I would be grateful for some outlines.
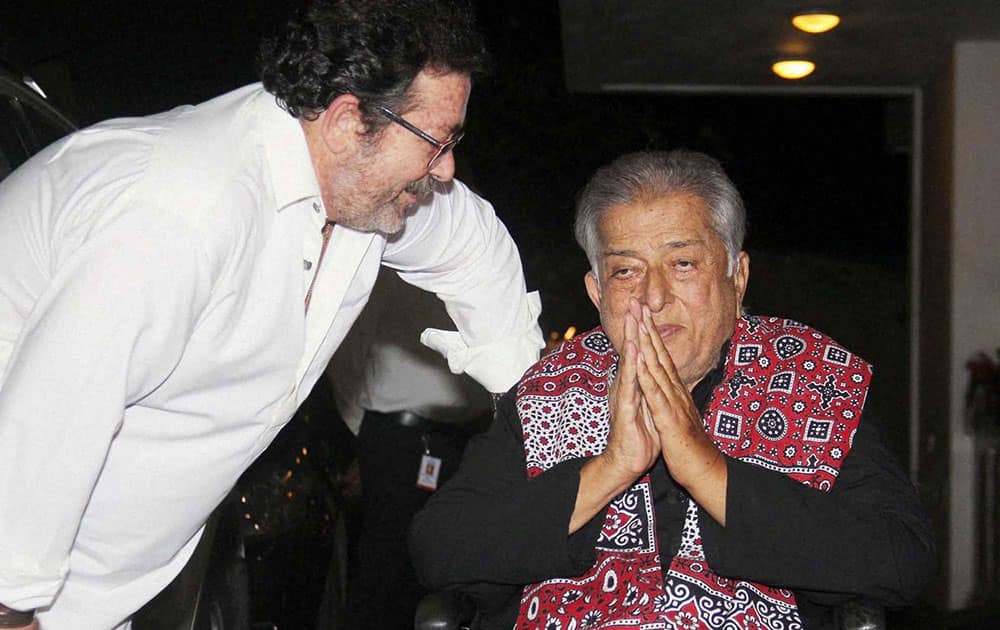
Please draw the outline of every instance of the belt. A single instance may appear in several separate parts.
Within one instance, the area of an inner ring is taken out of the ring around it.
[[[433,428],[437,425],[442,424],[421,416],[408,410],[394,412],[384,413],[380,413],[383,418],[404,427],[412,428],[427,429]]]

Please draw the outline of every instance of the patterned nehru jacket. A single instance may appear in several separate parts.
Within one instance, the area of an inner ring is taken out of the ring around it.
[[[748,316],[738,319],[725,361],[723,378],[712,394],[703,418],[706,431],[724,454],[789,476],[822,491],[828,491],[835,482],[858,425],[872,374],[870,365],[823,334],[800,323],[775,317]],[[648,474],[610,503],[597,541],[595,564],[581,576],[552,579],[528,586],[523,590],[517,628],[560,630],[603,628],[679,629],[726,628],[802,628],[793,592],[718,575],[707,565],[701,541],[696,503],[689,501],[679,549],[665,573],[661,568],[651,489]],[[537,363],[519,383],[515,403],[523,429],[528,477],[534,477],[563,460],[597,455],[605,449],[609,430],[608,387],[619,357],[599,327],[576,337]]]

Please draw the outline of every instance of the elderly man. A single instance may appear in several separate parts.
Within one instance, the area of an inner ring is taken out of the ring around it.
[[[261,51],[261,85],[250,85],[202,104],[140,119],[109,121],[73,135],[40,153],[0,183],[0,628],[31,626],[33,609],[45,630],[126,628],[129,616],[173,579],[194,550],[208,515],[304,400],[366,301],[381,262],[443,299],[459,330],[424,333],[425,342],[447,355],[451,369],[472,374],[494,392],[505,391],[536,358],[543,339],[537,325],[538,297],[526,294],[517,249],[488,204],[452,178],[473,75],[486,56],[469,7],[460,1],[317,0]]]
[[[464,585],[477,595],[482,612],[477,627],[558,629],[604,627],[683,628],[832,628],[832,606],[853,598],[870,598],[891,606],[907,604],[917,595],[934,566],[934,548],[926,518],[907,479],[880,438],[876,419],[865,403],[873,371],[868,363],[820,332],[788,319],[749,316],[740,308],[749,273],[749,256],[741,251],[745,221],[742,199],[716,161],[694,152],[628,154],[598,172],[579,195],[575,233],[592,266],[584,281],[603,325],[568,342],[535,365],[501,401],[494,427],[469,447],[458,475],[430,501],[411,529],[410,542],[421,577],[434,588]]]

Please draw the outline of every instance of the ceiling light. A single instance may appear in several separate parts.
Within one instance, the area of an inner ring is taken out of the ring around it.
[[[812,11],[797,14],[792,17],[792,24],[797,28],[808,33],[815,34],[827,32],[839,25],[840,19],[839,15],[821,11]]]
[[[784,79],[794,80],[803,78],[811,74],[815,69],[815,65],[812,61],[796,59],[798,60],[782,60],[774,63],[771,68],[776,75]]]

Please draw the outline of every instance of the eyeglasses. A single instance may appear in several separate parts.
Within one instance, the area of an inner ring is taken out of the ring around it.
[[[398,124],[419,137],[433,146],[437,149],[427,164],[427,171],[431,170],[439,159],[454,149],[464,136],[464,132],[460,132],[448,140],[443,143],[406,120],[388,108],[379,106],[378,110],[389,119]]]

